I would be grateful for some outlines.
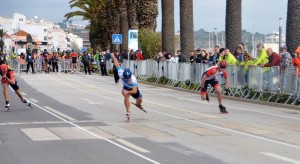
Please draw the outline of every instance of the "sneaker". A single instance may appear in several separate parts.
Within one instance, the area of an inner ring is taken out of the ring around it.
[[[128,120],[130,120],[130,112],[127,112],[125,115]]]
[[[10,111],[9,106],[10,108],[10,103],[6,104],[5,107],[6,111]]]
[[[23,103],[24,103],[28,104],[26,105],[32,108],[31,103],[25,99],[24,98]]]
[[[220,103],[219,107],[221,114],[228,114],[227,109],[226,111],[226,107],[221,104]]]

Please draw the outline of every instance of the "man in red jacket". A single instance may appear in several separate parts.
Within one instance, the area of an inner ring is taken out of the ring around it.
[[[280,66],[281,60],[281,56],[275,52],[272,52],[274,51],[270,48],[267,49],[267,54],[269,58],[269,62],[266,64],[261,64],[261,67],[269,67],[276,66]]]
[[[262,67],[269,67],[278,66],[280,69],[281,60],[281,56],[275,52],[270,48],[267,49],[267,54],[269,58],[269,62],[265,64],[261,64]],[[265,90],[267,89],[269,91],[276,91],[276,87],[273,83],[273,75],[274,77],[273,71],[270,71],[270,70],[263,73],[263,83],[267,83],[268,88],[264,88]],[[277,69],[275,68],[274,68],[275,70]],[[278,71],[280,71],[279,69]]]

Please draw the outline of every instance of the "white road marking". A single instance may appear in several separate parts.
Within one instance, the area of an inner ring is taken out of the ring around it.
[[[28,95],[26,93],[22,92],[20,93],[25,96],[26,95]]]
[[[116,139],[117,141],[131,148],[143,153],[149,153],[151,152],[134,144],[122,139]]]
[[[184,121],[190,122],[204,126],[222,130],[237,134],[246,136],[274,143],[298,149],[300,149],[300,146],[272,139],[271,139],[257,135],[252,134],[244,132],[237,130],[232,129],[219,126],[212,124],[202,122],[185,118],[157,111],[153,110],[152,110],[148,108],[147,111],[149,111],[170,117],[181,120],[186,120]],[[101,97],[118,102],[123,103],[123,101],[121,101],[114,99],[110,97],[105,96],[93,93],[80,89],[76,88],[78,87],[67,85],[67,84],[55,79],[51,77],[54,80],[64,85],[75,89],[81,92],[87,93],[93,95]],[[116,94],[105,90],[102,90],[109,93]]]
[[[87,103],[94,105],[92,104],[102,105],[105,103],[103,102],[96,102],[89,100],[85,98],[80,98],[83,100],[89,102]]]
[[[94,136],[99,139],[102,139],[118,147],[131,153],[148,161],[155,164],[160,164],[160,163],[141,154],[133,150],[127,148],[115,142],[108,139],[104,138],[103,137],[92,132],[76,124],[69,121],[53,112],[40,106],[33,102],[32,104],[44,111],[50,114],[67,123],[73,126],[78,128],[83,131],[90,134],[90,135]],[[64,84],[62,85],[67,85],[53,78],[52,79],[58,82]],[[76,86],[75,88],[77,89]]]
[[[73,121],[77,120],[69,116],[54,109],[48,106],[43,106],[43,107],[52,112],[60,116],[65,118],[66,119],[71,120],[69,121]]]
[[[282,160],[283,161],[295,164],[300,164],[300,161],[299,161],[292,159],[286,157],[271,153],[267,152],[260,152],[260,154],[264,154],[263,155],[271,157]]]
[[[31,98],[29,100],[35,103],[39,102],[38,101],[38,100]]]

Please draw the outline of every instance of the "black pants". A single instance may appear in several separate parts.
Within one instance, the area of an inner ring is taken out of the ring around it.
[[[91,71],[88,63],[84,63],[84,69],[86,75],[87,73],[87,69],[88,71],[88,73],[91,74]]]
[[[56,62],[52,62],[53,73],[54,71],[55,73],[55,68],[57,73],[58,71],[58,63]]]
[[[32,69],[32,74],[34,72],[33,63],[34,62],[28,62],[27,64],[27,68],[26,72],[28,73],[29,69],[30,65]]]
[[[113,66],[113,69],[115,82],[116,84],[118,82],[120,78],[119,77],[118,72],[115,66]]]
[[[107,65],[101,64],[100,63],[101,73],[103,76],[106,75],[107,75],[107,71],[106,66]]]

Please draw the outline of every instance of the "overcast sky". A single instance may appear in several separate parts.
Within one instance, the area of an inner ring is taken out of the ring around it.
[[[287,0],[243,0],[242,11],[242,28],[252,32],[254,26],[254,31],[265,33],[276,31],[278,31],[279,22],[279,18],[283,18],[283,31],[285,34],[285,25],[287,13]],[[11,17],[14,12],[17,12],[25,15],[30,18],[36,16],[55,22],[62,22],[66,13],[71,11],[69,4],[69,0],[47,0],[43,1],[39,0],[0,0],[0,15]],[[198,30],[202,28],[208,31],[217,28],[218,32],[225,29],[225,16],[226,0],[194,0],[194,29]],[[179,31],[179,0],[175,0],[175,30]],[[161,11],[159,11],[159,15],[157,19],[158,23],[157,31],[161,31]],[[159,0],[159,10],[161,9],[160,2],[161,0]],[[76,20],[80,20],[80,18],[75,18]]]

